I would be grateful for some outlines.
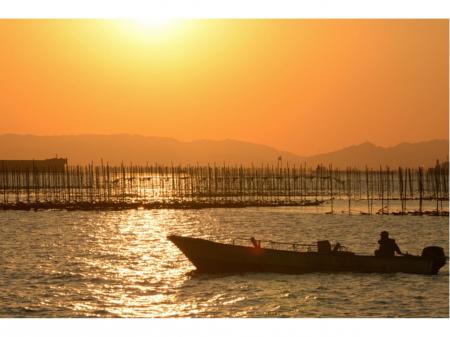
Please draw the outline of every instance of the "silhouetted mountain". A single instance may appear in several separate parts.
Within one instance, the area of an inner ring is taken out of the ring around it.
[[[411,144],[403,143],[393,147],[383,148],[367,142],[362,144],[348,147],[338,151],[307,157],[303,157],[287,152],[277,150],[268,146],[233,140],[214,141],[210,140],[201,140],[190,142],[182,142],[169,138],[148,137],[129,135],[86,135],[64,136],[7,135],[0,135],[0,159],[40,159],[51,158],[56,156],[68,158],[70,164],[85,164],[90,162],[99,163],[101,159],[106,163],[113,165],[124,163],[144,164],[148,163],[175,164],[214,164],[221,165],[222,163],[247,165],[276,164],[280,155],[284,163],[299,164],[306,162],[308,166],[333,164],[334,167],[362,167],[367,166],[377,168],[381,165],[393,167],[400,166],[433,166],[437,159],[443,161],[448,159],[449,144],[448,140],[435,140]]]
[[[435,165],[437,158],[441,161],[447,161],[449,152],[449,140],[432,140],[416,143],[404,143],[391,147],[380,147],[368,142],[363,143],[359,145],[352,146],[333,152],[312,156],[307,158],[308,164],[315,165],[321,163],[325,165],[331,164],[335,167],[362,167],[366,166],[378,169],[380,165],[393,167],[404,166],[408,167],[423,166],[427,167]]]
[[[70,164],[85,164],[90,162],[99,163],[101,159],[109,164],[116,165],[122,162],[137,164],[155,163],[166,164],[211,164],[215,163],[219,165],[224,162],[229,164],[258,165],[262,163],[276,164],[280,155],[286,161],[295,162],[302,161],[301,157],[287,152],[279,151],[267,146],[232,140],[213,141],[209,140],[201,140],[190,142],[182,142],[169,138],[148,137],[131,135],[87,135],[65,136],[49,136],[15,135],[0,135],[0,159],[43,159],[57,156],[68,158]]]

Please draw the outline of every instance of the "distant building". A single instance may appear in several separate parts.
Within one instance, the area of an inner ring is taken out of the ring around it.
[[[0,171],[9,171],[13,170],[18,171],[45,171],[60,172],[64,172],[65,168],[67,164],[67,158],[51,158],[53,159],[37,160],[0,160]]]

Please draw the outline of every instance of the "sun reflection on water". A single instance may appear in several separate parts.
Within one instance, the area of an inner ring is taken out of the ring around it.
[[[173,220],[174,214],[169,211],[145,213],[135,211],[114,215],[105,214],[89,224],[84,230],[89,230],[88,240],[84,244],[80,244],[82,253],[72,259],[80,269],[77,275],[84,281],[80,286],[86,288],[93,298],[87,303],[83,301],[74,305],[73,310],[81,312],[95,312],[99,310],[113,316],[142,316],[163,314],[168,315],[166,305],[175,302],[174,291],[185,279],[185,274],[192,268],[184,259],[180,265],[180,252],[166,240],[167,230],[164,226],[167,222]]]

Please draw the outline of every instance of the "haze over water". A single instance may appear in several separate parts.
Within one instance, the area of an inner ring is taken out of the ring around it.
[[[165,238],[167,234],[181,234],[227,242],[234,238],[248,238],[252,236],[265,240],[314,242],[320,239],[338,241],[356,253],[373,254],[380,230],[388,230],[403,250],[418,255],[424,246],[441,245],[448,256],[448,217],[332,215],[323,215],[323,209],[283,208],[212,209],[196,210],[140,210],[109,212],[81,212],[49,211],[35,212],[5,211],[0,218],[0,248],[2,252],[0,267],[0,317],[266,317],[449,317],[448,263],[436,276],[400,274],[316,273],[300,275],[269,274],[215,275],[197,274],[193,266],[175,246]],[[341,206],[345,210],[345,200]]]

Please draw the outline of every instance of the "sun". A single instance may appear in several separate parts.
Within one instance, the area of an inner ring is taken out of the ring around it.
[[[145,29],[153,29],[160,30],[167,29],[170,25],[172,21],[170,17],[162,16],[152,16],[150,17],[145,17],[137,18],[133,20],[137,26],[140,26],[140,28]]]
[[[126,33],[131,40],[139,41],[137,42],[147,44],[165,42],[171,40],[175,32],[176,25],[174,20],[170,17],[162,15],[154,15],[152,16],[140,17],[127,19],[118,21],[120,24],[120,29],[122,33]]]

